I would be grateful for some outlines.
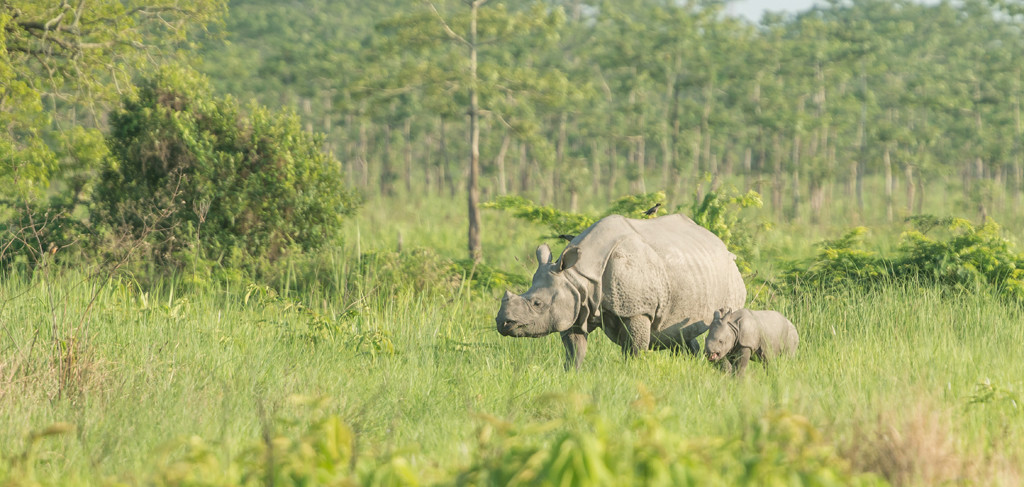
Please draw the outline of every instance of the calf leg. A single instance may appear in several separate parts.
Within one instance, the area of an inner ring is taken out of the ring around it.
[[[743,347],[738,355],[736,359],[736,371],[735,373],[737,377],[742,376],[749,362],[751,354],[751,349],[749,348]]]

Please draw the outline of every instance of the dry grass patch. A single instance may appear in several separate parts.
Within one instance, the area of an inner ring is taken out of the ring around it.
[[[999,454],[984,453],[968,449],[959,438],[950,412],[924,400],[901,410],[885,410],[872,420],[864,420],[854,427],[852,435],[841,447],[841,454],[851,462],[855,470],[878,473],[896,486],[985,485],[1002,486],[1020,486],[1023,479],[1018,462]]]

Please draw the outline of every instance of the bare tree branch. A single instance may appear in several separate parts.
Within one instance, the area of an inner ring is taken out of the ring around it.
[[[425,2],[439,21],[448,37],[468,47],[472,45],[463,37],[454,32],[448,24],[440,14],[433,2],[427,0]]]

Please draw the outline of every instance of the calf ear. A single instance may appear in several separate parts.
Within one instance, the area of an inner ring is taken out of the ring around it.
[[[542,244],[537,248],[536,253],[538,265],[542,265],[550,263],[552,257],[550,249],[546,244]]]
[[[578,246],[568,246],[563,252],[559,260],[559,272],[563,271],[572,267],[578,263],[582,252]]]
[[[714,313],[713,317],[713,321],[720,321],[722,316],[722,310],[715,310]]]

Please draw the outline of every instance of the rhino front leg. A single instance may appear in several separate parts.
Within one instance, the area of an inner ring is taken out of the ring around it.
[[[626,357],[637,357],[641,351],[649,349],[651,341],[651,319],[645,316],[641,315],[624,319],[627,336],[621,345],[623,352]]]
[[[562,342],[565,348],[565,370],[568,371],[572,369],[579,370],[586,354],[587,348],[587,333],[576,330],[569,330],[561,333]]]
[[[751,349],[749,348],[743,347],[737,357],[735,363],[735,374],[738,378],[743,375],[748,364],[750,359],[751,353]]]
[[[699,356],[700,348],[699,342],[696,338],[692,338],[687,340],[686,344],[689,351],[693,356]]]

